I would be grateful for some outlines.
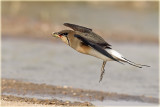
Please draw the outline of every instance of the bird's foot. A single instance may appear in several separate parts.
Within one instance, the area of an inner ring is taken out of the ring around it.
[[[101,73],[99,83],[102,81],[103,77],[103,76],[105,72],[103,71],[105,71],[104,69]]]
[[[102,68],[101,69],[101,73],[99,83],[102,81],[104,73],[105,73],[105,69],[104,68],[106,64],[106,61],[103,61]]]

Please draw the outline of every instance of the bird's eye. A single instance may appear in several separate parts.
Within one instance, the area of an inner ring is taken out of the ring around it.
[[[67,33],[62,33],[61,35],[67,36],[69,34]]]

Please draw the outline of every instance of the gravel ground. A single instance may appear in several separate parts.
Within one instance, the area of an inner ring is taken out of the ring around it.
[[[158,99],[156,98],[141,96],[136,96],[121,94],[115,93],[111,93],[100,91],[87,90],[79,89],[74,88],[65,86],[61,87],[62,86],[54,86],[43,84],[35,84],[27,82],[23,82],[15,80],[2,79],[2,100],[7,101],[13,101],[26,102],[35,104],[52,105],[65,105],[78,106],[76,105],[83,106],[93,106],[93,104],[89,102],[96,101],[104,101],[104,102],[108,100],[117,101],[117,100],[128,101],[141,102],[145,103],[158,104]],[[64,99],[65,97],[69,97],[73,99],[75,100],[73,101],[72,99],[71,101],[67,100],[60,100],[55,98],[59,98],[55,96],[59,96],[60,99]],[[47,96],[49,97],[44,97]]]
[[[33,98],[29,98],[25,97],[21,98],[23,97],[19,97],[8,95],[10,96],[2,95],[2,100],[5,101],[9,101],[20,102],[32,104],[36,104],[49,105],[64,106],[64,105],[67,106],[92,106],[94,105],[88,102],[80,103],[82,102],[75,102],[65,101],[54,99],[50,100],[46,99],[45,100]],[[3,107],[3,104],[2,105]]]
[[[44,107],[45,106],[46,107],[46,105],[38,104],[36,104],[25,102],[13,101],[9,101],[1,100],[1,106],[10,106],[8,107],[15,106],[28,106],[26,107],[30,106],[31,107],[31,106],[35,106],[42,107],[40,106]],[[54,107],[56,106],[51,106]],[[3,96],[2,95],[2,97],[3,97]]]

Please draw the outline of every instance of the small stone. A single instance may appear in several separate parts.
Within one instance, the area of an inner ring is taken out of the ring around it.
[[[68,93],[64,91],[61,93],[66,94]]]
[[[63,86],[64,89],[65,87],[65,89],[69,87],[67,86]]]
[[[64,102],[67,104],[68,104],[71,102],[69,101]]]
[[[33,101],[36,102],[38,100],[35,98],[33,98]]]
[[[55,104],[55,102],[53,101],[51,101],[50,104]]]
[[[3,100],[7,100],[8,98],[5,97]]]
[[[104,99],[104,96],[102,96],[98,99],[101,101],[105,100]]]
[[[14,83],[17,81],[13,80],[13,84]]]
[[[87,96],[89,96],[88,92],[86,95]]]
[[[78,95],[75,93],[73,93],[73,95]]]
[[[58,88],[62,88],[60,86],[56,86]]]

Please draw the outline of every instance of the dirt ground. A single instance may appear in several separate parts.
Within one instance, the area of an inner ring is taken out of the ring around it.
[[[1,105],[4,106],[37,106],[41,107],[42,106],[47,106],[45,105],[39,104],[35,104],[26,102],[22,102],[14,101],[9,101],[1,100]],[[52,107],[54,106],[55,107],[54,104]]]
[[[71,93],[66,91],[69,91],[68,87],[62,87],[48,86],[44,84],[38,85],[40,84],[36,84],[30,83],[22,82],[14,80],[9,80],[3,79],[2,82],[2,93],[5,92],[9,93],[10,92],[14,92],[18,94],[23,94],[23,95],[27,94],[31,92],[31,94],[37,94],[42,92],[43,94],[47,94],[52,93],[53,95],[58,94],[62,94],[67,95],[65,94],[71,95]],[[34,104],[51,105],[61,105],[78,106],[92,106],[94,105],[88,102],[82,102],[84,103],[78,102],[65,101],[54,99],[43,99],[31,98],[23,97],[25,98],[19,97],[18,97],[10,95],[3,95],[1,96],[2,102],[2,106],[5,105],[10,105],[10,103],[12,100],[14,104],[18,105],[22,105],[26,103],[28,104],[26,105]],[[77,96],[77,94],[75,93],[73,93],[73,96]],[[14,103],[15,102],[17,103]]]
[[[25,97],[24,98],[20,97],[16,97],[11,95],[7,96],[8,95],[2,95],[2,106],[6,106],[5,105],[7,106],[15,104],[14,106],[19,105],[25,105],[29,106],[34,105],[56,105],[61,106],[59,105],[74,106],[92,106],[94,105],[88,102],[80,103],[82,102],[75,102],[65,101],[54,99],[50,100],[46,99],[45,100],[33,98],[29,98]]]
[[[87,99],[88,101],[97,100],[101,101],[106,100],[115,100],[122,99],[128,101],[132,100],[137,101],[139,101],[147,103],[158,103],[158,99],[150,97],[140,96],[133,96],[121,94],[104,92],[102,91],[96,91],[90,90],[76,89],[71,87],[63,86],[64,87],[59,86],[55,86],[43,84],[36,84],[27,82],[23,82],[15,80],[9,79],[2,79],[2,94],[1,98],[2,102],[2,106],[9,105],[28,105],[32,104],[37,105],[35,104],[46,105],[60,105],[79,106],[94,106],[92,103],[84,101]],[[42,99],[34,98],[22,97],[11,95],[5,95],[5,93],[13,93],[15,94],[24,96],[28,94],[34,95],[38,95],[43,94],[43,95],[60,96],[70,97],[76,99],[80,99],[84,102],[72,101],[66,101],[55,99]]]

